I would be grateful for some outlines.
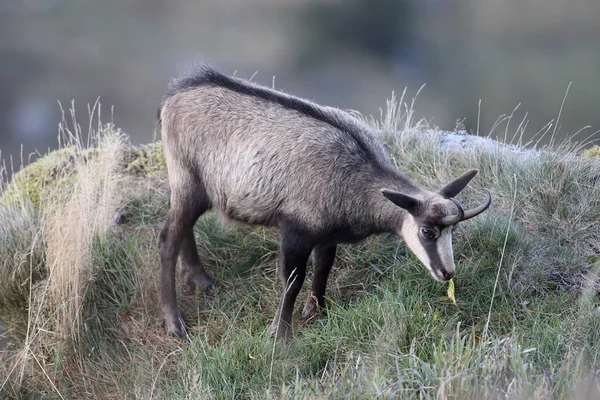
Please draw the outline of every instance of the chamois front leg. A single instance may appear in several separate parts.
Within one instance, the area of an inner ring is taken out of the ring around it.
[[[270,332],[279,339],[289,340],[293,337],[292,324],[292,317],[295,301],[304,281],[306,273],[306,263],[309,257],[313,247],[312,240],[304,235],[299,234],[292,232],[283,232],[280,247],[280,276],[283,287],[283,291],[276,315],[270,327]]]
[[[181,221],[177,221],[170,212],[166,223],[160,234],[159,241],[159,252],[161,263],[161,272],[160,293],[161,309],[162,317],[167,329],[168,333],[178,336],[183,336],[185,333],[185,325],[179,309],[177,305],[175,274],[176,270],[177,259],[183,237],[183,227],[181,227]]]
[[[302,315],[302,319],[309,319],[314,318],[317,314],[319,309],[323,308],[325,304],[325,294],[328,277],[334,262],[337,246],[333,244],[334,245],[318,246],[313,250],[314,274],[311,289],[304,307]]]
[[[206,196],[200,188],[189,183],[195,181],[185,175],[185,171],[179,169],[178,174],[187,177],[180,182],[189,182],[185,185],[171,187],[171,205],[166,223],[160,235],[159,242],[159,251],[161,266],[160,296],[162,317],[169,333],[178,336],[183,336],[186,330],[184,322],[177,304],[175,275],[177,260],[183,245],[183,260],[198,276],[202,277],[198,270],[202,268],[198,257],[192,230],[196,220],[210,207]]]
[[[214,284],[211,276],[206,272],[198,254],[193,229],[189,228],[185,234],[181,248],[180,253],[184,274],[184,281],[191,291],[200,290],[204,292],[208,292],[212,289]]]

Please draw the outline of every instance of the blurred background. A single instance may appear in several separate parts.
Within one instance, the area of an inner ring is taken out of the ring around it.
[[[254,79],[270,86],[275,75],[275,87],[322,103],[377,116],[392,92],[400,93],[406,88],[410,100],[425,83],[416,103],[416,113],[442,129],[451,130],[458,126],[487,136],[496,120],[519,105],[508,132],[511,137],[522,118],[527,117],[526,139],[536,133],[557,116],[567,88],[571,84],[560,121],[560,135],[571,135],[589,125],[579,138],[587,137],[600,126],[600,2],[596,0],[226,0],[215,1],[187,0],[0,0],[0,147],[3,159],[20,153],[22,144],[25,157],[36,149],[41,152],[57,146],[58,100],[67,108],[74,98],[80,121],[87,123],[86,106],[100,97],[105,121],[111,119],[137,143],[152,142],[157,104],[169,80],[195,61],[206,59],[223,72]],[[495,132],[504,137],[505,124]]]

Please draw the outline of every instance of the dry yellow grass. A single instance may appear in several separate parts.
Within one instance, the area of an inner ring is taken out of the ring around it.
[[[85,297],[87,283],[93,278],[92,245],[94,239],[105,234],[112,224],[112,219],[121,204],[118,189],[118,175],[123,157],[123,138],[110,128],[99,133],[98,153],[92,160],[77,160],[77,179],[71,191],[62,194],[44,207],[43,230],[47,247],[47,263],[49,270],[47,299],[46,303],[54,309],[51,313],[54,317],[54,333],[63,338],[78,338],[82,324],[81,317],[82,303]]]
[[[90,125],[88,144],[84,144],[83,135],[72,110],[72,123],[70,129],[64,117],[60,127],[60,131],[64,146],[72,149],[74,171],[67,171],[72,178],[68,185],[56,190],[39,205],[41,216],[39,233],[45,245],[47,277],[30,289],[30,303],[27,332],[23,347],[11,372],[18,370],[16,382],[18,387],[30,373],[43,373],[54,388],[54,385],[49,366],[54,361],[43,359],[44,349],[65,347],[80,342],[84,329],[84,308],[87,290],[94,278],[93,251],[94,241],[108,233],[113,223],[113,218],[122,203],[122,192],[119,188],[124,161],[125,136],[111,124],[101,125],[92,130]],[[94,144],[94,154],[90,156],[89,147]],[[90,111],[90,121],[94,118],[95,109]]]

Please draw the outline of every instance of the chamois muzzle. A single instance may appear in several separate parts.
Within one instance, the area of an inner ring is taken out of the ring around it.
[[[482,204],[475,208],[464,211],[463,207],[458,201],[453,198],[449,199],[456,204],[459,212],[458,214],[445,217],[441,220],[442,224],[447,225],[452,225],[458,223],[458,222],[467,220],[476,216],[488,209],[491,204],[492,200],[489,190],[483,189],[486,195],[486,198]]]

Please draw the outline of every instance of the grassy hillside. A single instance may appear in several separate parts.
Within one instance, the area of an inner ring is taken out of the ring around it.
[[[160,142],[134,149],[115,126],[98,124],[92,131],[91,147],[81,145],[83,134],[76,121],[62,122],[62,148],[16,174],[9,185],[5,175],[0,202],[0,317],[9,327],[10,345],[0,352],[0,398],[102,399],[139,398],[373,398],[600,398],[600,309],[598,275],[600,248],[600,160],[592,151],[583,157],[575,145],[521,152],[507,146],[467,146],[460,150],[441,148],[438,135],[412,119],[412,112],[391,101],[381,121],[371,121],[400,169],[420,184],[434,189],[469,168],[480,168],[480,174],[460,196],[466,206],[480,202],[482,186],[490,189],[494,202],[488,213],[462,224],[455,234],[456,306],[445,297],[447,286],[434,280],[396,237],[373,237],[358,245],[342,247],[330,278],[328,312],[309,322],[296,321],[294,342],[288,344],[276,343],[266,332],[276,309],[280,288],[276,273],[277,236],[275,231],[259,227],[225,226],[214,212],[202,217],[195,230],[201,257],[219,287],[210,297],[180,289],[180,304],[191,327],[186,339],[167,337],[158,320],[158,271],[157,238],[168,208],[169,192]]]

